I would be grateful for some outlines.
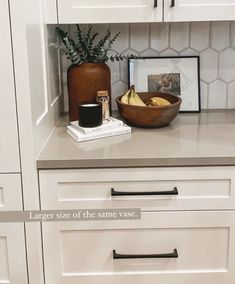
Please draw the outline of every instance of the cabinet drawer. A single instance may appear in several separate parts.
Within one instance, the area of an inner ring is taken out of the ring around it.
[[[22,200],[21,183],[21,179],[20,174],[0,174],[0,211],[18,210],[22,210]]]
[[[44,170],[40,171],[40,179],[41,201],[42,209],[95,208],[139,207],[143,210],[174,210],[219,209],[233,209],[235,205],[234,189],[235,167],[212,167],[188,168],[140,168],[102,169],[62,170]],[[117,193],[124,192],[124,195],[112,196],[112,187]],[[178,194],[174,194],[177,187]],[[135,195],[125,195],[126,193]],[[143,193],[145,195],[137,195]]]
[[[130,221],[103,221],[89,222],[43,223],[44,256],[46,283],[55,284],[72,284],[76,282],[81,284],[100,283],[106,284],[110,283],[117,284],[121,282],[126,283],[175,283],[180,284],[185,283],[196,284],[201,283],[230,284],[235,282],[235,274],[233,268],[235,264],[234,260],[235,252],[234,223],[235,214],[230,212],[204,212],[171,212],[159,213],[148,212],[142,213],[142,220]],[[146,255],[171,253],[176,249],[179,257],[173,257],[147,258]],[[142,258],[113,259],[113,249],[117,253],[131,256],[140,254]]]

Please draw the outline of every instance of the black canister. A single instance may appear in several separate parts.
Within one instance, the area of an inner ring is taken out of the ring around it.
[[[78,105],[79,121],[79,126],[84,127],[96,127],[102,124],[102,104],[100,103],[81,103]]]

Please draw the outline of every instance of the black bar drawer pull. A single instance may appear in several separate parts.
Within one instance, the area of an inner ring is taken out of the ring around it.
[[[158,0],[154,0],[154,7],[155,9],[158,5]]]
[[[174,7],[175,5],[175,0],[171,0],[171,4],[170,7]]]
[[[113,250],[113,259],[128,259],[145,258],[178,258],[178,254],[177,249],[174,249],[172,253],[158,254],[120,254],[116,253],[116,250]]]
[[[111,196],[132,196],[149,195],[178,195],[178,192],[177,187],[174,187],[174,189],[170,191],[151,191],[135,192],[127,192],[119,191],[115,191],[114,188],[111,188]]]

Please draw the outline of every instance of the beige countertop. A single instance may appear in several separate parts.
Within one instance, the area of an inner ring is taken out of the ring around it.
[[[37,164],[38,169],[85,168],[110,167],[136,167],[159,166],[173,166],[228,165],[235,165],[235,110],[233,111],[218,111],[204,112],[200,114],[179,114],[176,118],[169,126],[156,129],[150,129],[132,128],[132,133],[84,142],[78,143],[66,133],[65,125],[69,123],[65,117],[53,133],[38,159]]]

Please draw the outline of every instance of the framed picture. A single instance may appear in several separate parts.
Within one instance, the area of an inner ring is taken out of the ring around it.
[[[180,112],[200,112],[200,93],[199,56],[181,56],[179,57],[146,57],[135,59],[137,58],[128,58],[128,82],[129,86],[134,85],[137,92],[156,92],[167,93],[181,97],[182,101]]]

